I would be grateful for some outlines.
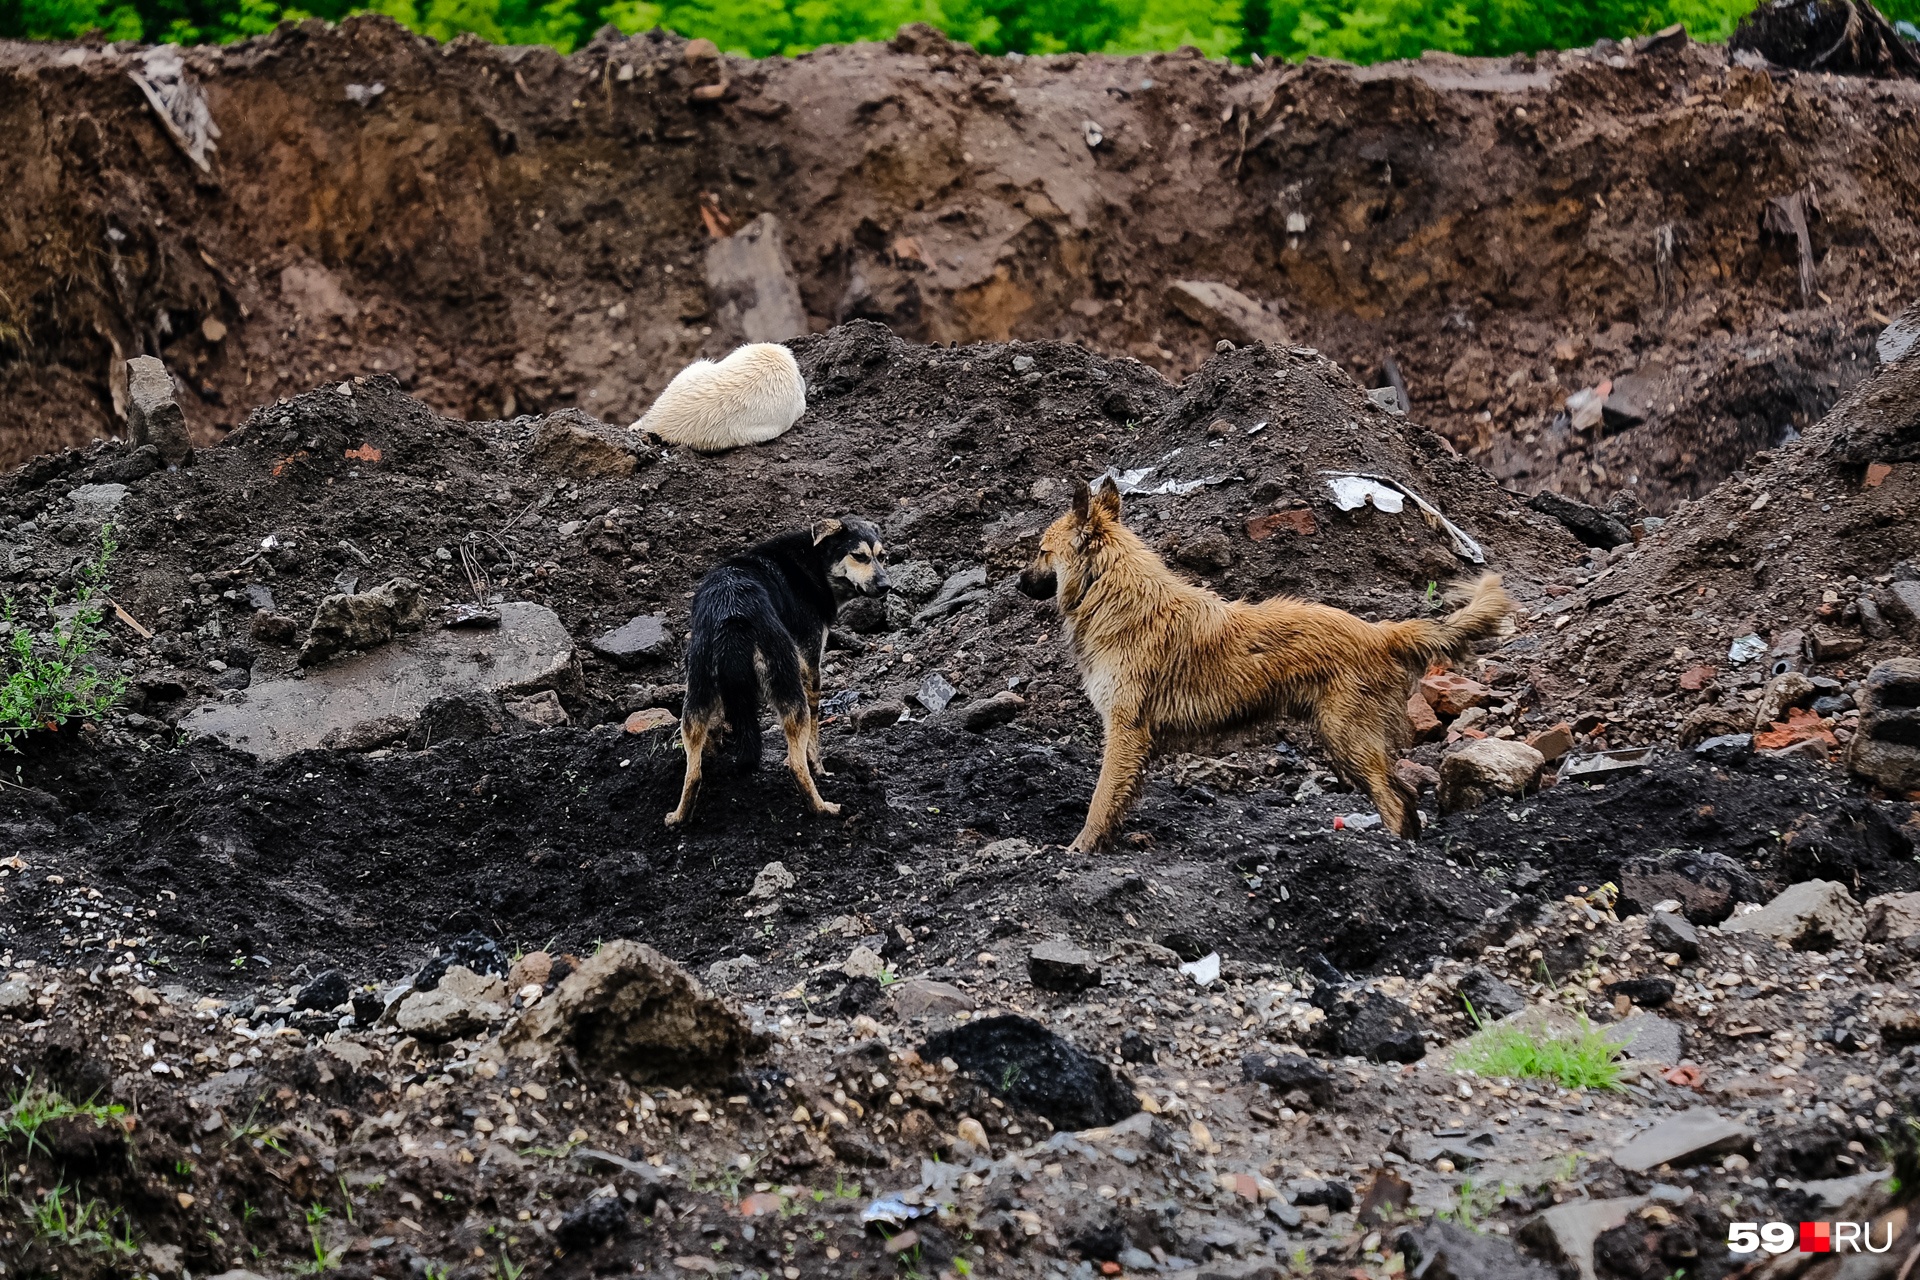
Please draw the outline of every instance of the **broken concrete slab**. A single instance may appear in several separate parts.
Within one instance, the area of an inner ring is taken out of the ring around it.
[[[1797,949],[1826,951],[1841,943],[1862,941],[1866,932],[1866,917],[1843,883],[1813,879],[1789,887],[1759,910],[1734,917],[1721,924],[1723,933],[1744,933],[1786,942]]]
[[[1254,299],[1227,285],[1214,281],[1180,280],[1168,285],[1165,296],[1170,305],[1206,330],[1210,338],[1224,338],[1239,344],[1260,342],[1272,347],[1289,347],[1291,339],[1285,323]]]
[[[1600,1235],[1624,1223],[1629,1215],[1648,1204],[1647,1196],[1629,1196],[1599,1200],[1576,1200],[1546,1209],[1521,1227],[1518,1238],[1552,1260],[1574,1266],[1582,1280],[1596,1280],[1593,1245]]]
[[[807,334],[808,326],[793,268],[785,252],[779,218],[765,212],[733,235],[713,242],[707,249],[705,264],[707,283],[717,330],[751,342],[778,342]]]
[[[127,413],[130,437],[137,446],[152,445],[164,462],[170,466],[184,465],[192,456],[189,430],[182,410],[176,401],[176,384],[163,362],[152,356],[141,356],[127,361],[128,393]]]
[[[433,699],[462,691],[507,691],[551,681],[566,671],[573,659],[573,640],[555,613],[542,605],[514,601],[500,606],[501,627],[487,632],[428,631],[362,655],[310,671],[305,678],[258,682],[229,701],[203,704],[179,723],[184,732],[212,737],[256,757],[272,760],[315,748],[377,721],[400,721],[404,732]]]
[[[1652,1013],[1640,1012],[1605,1028],[1603,1035],[1620,1046],[1624,1057],[1669,1066],[1678,1065],[1684,1059],[1684,1036],[1680,1026]]]
[[[1697,1107],[1660,1122],[1630,1139],[1613,1153],[1612,1160],[1617,1167],[1630,1172],[1645,1173],[1665,1165],[1682,1165],[1746,1150],[1752,1145],[1754,1135],[1751,1129],[1737,1121],[1725,1118],[1709,1108]]]

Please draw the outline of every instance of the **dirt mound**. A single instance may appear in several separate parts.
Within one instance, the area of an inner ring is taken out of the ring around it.
[[[873,317],[921,341],[1067,338],[1180,374],[1199,368],[1217,340],[1288,332],[1384,385],[1390,358],[1418,413],[1517,487],[1601,494],[1628,486],[1656,509],[1702,491],[1752,452],[1808,425],[1857,379],[1919,247],[1918,86],[1751,70],[1716,49],[1668,39],[1492,63],[1440,56],[1362,69],[1324,63],[1250,70],[1189,55],[985,59],[918,28],[892,42],[752,63],[691,57],[679,38],[601,39],[571,57],[462,40],[441,47],[377,18],[312,21],[230,47],[187,50],[184,69],[222,131],[207,173],[174,148],[129,77],[139,50],[16,44],[0,48],[0,124],[14,138],[0,280],[0,391],[7,405],[0,457],[14,459],[119,430],[121,360],[161,354],[190,387],[189,415],[206,442],[273,395],[335,377],[389,373],[443,414],[482,418],[573,406],[626,422],[691,358],[730,347],[736,290],[702,278],[709,235],[777,214],[809,326]],[[1586,430],[1559,419],[1565,395],[1611,381],[1611,412]],[[1211,310],[1167,289],[1184,278],[1239,290]],[[1804,241],[1768,209],[1801,193]]]
[[[1909,358],[1882,368],[1805,435],[1780,449],[1764,452],[1709,497],[1676,510],[1668,524],[1636,550],[1620,549],[1569,576],[1580,588],[1549,606],[1533,626],[1543,641],[1541,666],[1573,676],[1556,691],[1560,700],[1582,710],[1601,705],[1657,736],[1718,708],[1729,723],[1750,728],[1766,678],[1788,667],[1850,684],[1881,658],[1912,653],[1919,621],[1902,601],[1920,594],[1920,417],[1920,361]]]

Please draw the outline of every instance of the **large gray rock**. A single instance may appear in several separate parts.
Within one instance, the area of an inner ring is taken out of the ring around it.
[[[664,615],[643,615],[635,617],[620,627],[606,632],[589,641],[589,647],[603,657],[621,666],[635,666],[664,657],[672,650],[673,638],[667,627]]]
[[[771,213],[763,213],[736,233],[713,242],[707,249],[705,265],[710,301],[715,313],[716,329],[749,342],[777,342],[805,335],[809,328],[793,268],[785,252],[779,219]]]
[[[1867,920],[1865,937],[1872,942],[1895,943],[1920,936],[1920,892],[1883,894],[1869,899],[1865,905]]]
[[[1101,985],[1101,969],[1094,956],[1089,952],[1063,940],[1048,940],[1037,944],[1029,951],[1028,974],[1034,985],[1045,990],[1068,993],[1078,992]]]
[[[1866,917],[1843,883],[1815,879],[1790,886],[1759,911],[1731,918],[1721,925],[1724,934],[1751,934],[1787,943],[1799,949],[1826,951],[1841,943],[1861,941],[1866,933]]]
[[[394,1018],[400,1029],[423,1041],[442,1042],[472,1034],[506,1017],[508,994],[504,981],[496,975],[476,973],[463,966],[450,966],[432,990],[414,992],[402,999]]]
[[[345,650],[365,650],[385,643],[401,632],[419,630],[426,618],[421,586],[409,578],[397,577],[366,592],[325,596],[319,603],[297,661],[303,666],[311,666]]]
[[[1165,296],[1169,304],[1205,329],[1210,340],[1224,338],[1240,344],[1260,342],[1272,347],[1288,347],[1292,340],[1284,322],[1254,299],[1227,285],[1214,281],[1182,280],[1168,285]]]
[[[1874,665],[1855,696],[1861,712],[1858,732],[1849,749],[1847,763],[1851,771],[1897,794],[1920,789],[1920,693],[1920,659],[1896,658]]]
[[[192,455],[189,429],[182,411],[176,401],[176,386],[173,378],[159,358],[141,355],[127,362],[128,388],[127,414],[131,438],[136,445],[152,445],[164,462],[171,466],[185,465]]]
[[[987,599],[987,570],[980,565],[954,572],[944,581],[930,603],[916,613],[913,620],[924,624],[944,617]]]
[[[1441,759],[1438,797],[1441,811],[1449,813],[1477,807],[1495,795],[1520,796],[1535,786],[1545,765],[1545,756],[1534,748],[1515,741],[1488,738],[1473,741]]]
[[[1624,1223],[1629,1215],[1648,1204],[1647,1196],[1630,1196],[1601,1200],[1575,1200],[1546,1209],[1521,1227],[1519,1238],[1552,1260],[1573,1266],[1582,1280],[1595,1280],[1594,1245],[1600,1235]]]
[[[508,1028],[501,1041],[514,1056],[549,1062],[569,1050],[589,1069],[621,1072],[634,1084],[711,1085],[738,1070],[746,1055],[765,1047],[742,1014],[730,1004],[709,994],[680,966],[646,945],[619,939],[606,944],[541,1002]]]
[[[1754,1134],[1747,1126],[1721,1116],[1709,1108],[1699,1107],[1660,1122],[1630,1139],[1613,1153],[1612,1160],[1617,1167],[1635,1173],[1645,1173],[1664,1165],[1678,1166],[1744,1150],[1752,1145]]]
[[[1684,1036],[1680,1026],[1652,1013],[1640,1012],[1606,1028],[1604,1033],[1608,1039],[1619,1045],[1624,1056],[1636,1060],[1670,1066],[1677,1065],[1684,1059]]]
[[[490,631],[430,631],[309,672],[304,679],[259,682],[226,702],[210,703],[195,709],[180,721],[182,731],[210,736],[261,759],[276,759],[351,738],[369,725],[397,726],[401,737],[433,699],[460,692],[503,691],[546,683],[566,672],[573,658],[573,641],[552,609],[516,601],[499,606],[502,625]]]

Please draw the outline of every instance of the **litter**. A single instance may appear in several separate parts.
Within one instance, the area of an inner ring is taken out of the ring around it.
[[[1241,477],[1237,474],[1225,474],[1190,480],[1168,479],[1151,488],[1145,487],[1147,480],[1155,471],[1180,453],[1176,448],[1147,466],[1122,471],[1117,467],[1111,467],[1093,482],[1096,488],[1102,480],[1111,481],[1120,495],[1159,496],[1185,496],[1203,487],[1216,486]]]
[[[1403,483],[1372,474],[1323,471],[1337,507],[1341,510],[1354,510],[1369,503],[1382,512],[1397,513],[1404,509],[1404,500],[1411,500],[1428,526],[1446,533],[1456,554],[1474,564],[1485,564],[1485,554],[1477,542],[1442,514],[1440,510]]]
[[[1743,665],[1765,654],[1769,648],[1767,641],[1757,634],[1750,633],[1736,638],[1729,647],[1728,660],[1736,665]]]
[[[128,72],[129,77],[141,89],[173,142],[203,171],[210,171],[208,153],[218,150],[215,141],[222,133],[214,122],[199,84],[188,76],[179,45],[167,44],[148,50],[141,59],[141,70]]]
[[[930,712],[939,713],[958,695],[955,688],[940,672],[928,672],[914,696],[919,703]]]
[[[1650,764],[1655,752],[1650,748],[1634,748],[1609,751],[1569,759],[1562,764],[1558,772],[1559,782],[1579,781],[1594,782],[1638,772]]]
[[[1219,978],[1221,963],[1219,954],[1216,950],[1196,961],[1179,965],[1180,972],[1187,975],[1204,988]]]
[[[845,689],[822,700],[819,709],[821,716],[826,717],[847,714],[866,697],[865,692],[855,689]]]
[[[863,1226],[878,1223],[891,1226],[903,1226],[909,1222],[932,1213],[933,1209],[927,1206],[910,1204],[897,1193],[877,1198],[868,1204],[861,1214]]]

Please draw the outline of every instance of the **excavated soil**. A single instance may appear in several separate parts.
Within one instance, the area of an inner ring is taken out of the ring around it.
[[[1439,56],[1363,69],[1327,63],[1247,69],[1193,56],[984,58],[915,27],[887,46],[824,49],[797,59],[703,60],[665,34],[598,40],[572,57],[463,39],[441,47],[374,17],[332,28],[316,20],[233,46],[184,54],[222,134],[204,174],[169,142],[130,77],[139,49],[12,44],[0,49],[0,127],[18,141],[0,165],[12,197],[0,215],[0,458],[13,460],[120,431],[120,360],[156,353],[190,382],[189,418],[209,442],[265,399],[336,376],[390,373],[439,412],[468,419],[577,406],[607,420],[630,419],[687,359],[731,345],[702,277],[708,235],[767,211],[779,216],[810,326],[868,317],[923,342],[1066,338],[1182,376],[1227,332],[1168,305],[1173,279],[1221,280],[1266,305],[1269,321],[1379,384],[1392,357],[1418,414],[1516,488],[1600,496],[1628,487],[1657,511],[1703,492],[1754,453],[1806,428],[1871,366],[1871,337],[1899,307],[1920,254],[1920,84],[1757,69],[1719,49],[1665,38],[1491,63]],[[1559,419],[1566,394],[1610,380],[1627,414],[1582,432]],[[1776,209],[1802,192],[1807,255]]]

